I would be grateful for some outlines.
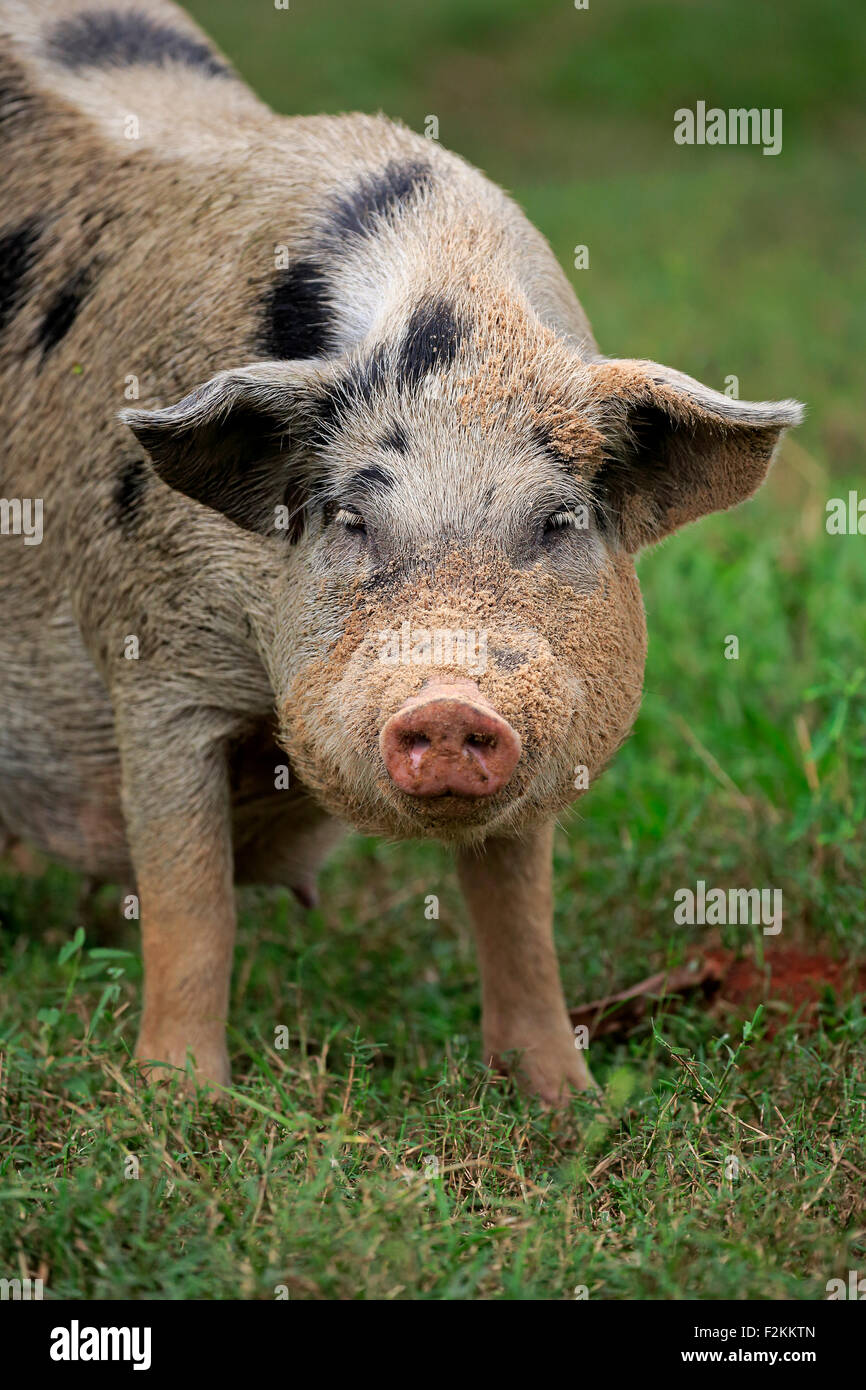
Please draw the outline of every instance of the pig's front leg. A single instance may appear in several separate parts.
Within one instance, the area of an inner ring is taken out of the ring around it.
[[[481,848],[458,852],[458,874],[475,930],[482,983],[482,1024],[485,1061],[497,1066],[510,1061],[523,1085],[550,1105],[566,1101],[570,1086],[583,1091],[594,1084],[582,1053],[574,1048],[574,1037],[566,1009],[553,940],[552,848],[553,823],[518,838],[488,839]]]
[[[124,811],[140,901],[144,979],[143,1015],[135,1054],[139,1061],[183,1069],[192,1056],[197,1081],[227,1085],[230,1077],[225,1035],[235,931],[235,915],[230,811],[225,761],[220,747],[188,747],[199,740],[182,736],[179,729],[150,728],[130,737],[128,728],[121,736]],[[154,1064],[145,1068],[150,1075],[169,1076],[173,1073]]]

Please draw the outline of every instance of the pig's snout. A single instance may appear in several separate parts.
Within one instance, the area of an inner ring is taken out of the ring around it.
[[[508,722],[486,701],[473,681],[450,684],[430,683],[416,696],[407,701],[385,724],[380,734],[380,747],[389,776],[399,789],[416,796],[429,798],[450,795],[466,797],[492,796],[507,784],[521,755],[521,738]]]

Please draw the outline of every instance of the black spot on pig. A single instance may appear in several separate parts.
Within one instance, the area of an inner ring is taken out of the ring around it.
[[[457,354],[463,335],[451,305],[441,298],[429,298],[420,303],[412,313],[397,359],[397,378],[401,385],[414,386],[427,374],[452,363]]]
[[[338,246],[348,238],[357,238],[371,234],[375,229],[377,219],[389,217],[408,203],[415,194],[429,186],[432,176],[430,166],[419,160],[404,163],[394,160],[379,172],[363,176],[353,191],[337,201],[325,231],[326,239],[331,247]]]
[[[363,407],[375,407],[378,398],[390,380],[403,387],[416,385],[428,371],[448,365],[456,355],[462,336],[451,307],[445,301],[430,299],[418,306],[411,317],[404,337],[396,349],[380,343],[363,359],[353,364],[344,376],[318,393],[313,399],[311,410],[310,441],[313,446],[325,446],[339,431],[341,422]],[[397,420],[382,436],[382,446],[404,454],[409,446],[403,425]]]
[[[158,22],[143,11],[132,9],[107,9],[82,12],[57,24],[46,40],[46,53],[55,62],[74,70],[86,67],[110,68],[137,65],[162,65],[168,62],[176,62],[214,77],[232,76],[230,69],[216,57],[206,44],[164,23]]]
[[[132,536],[140,523],[145,497],[149,483],[149,467],[140,456],[131,456],[123,462],[115,484],[113,495],[114,518],[125,537]]]
[[[74,272],[53,296],[45,312],[37,333],[37,341],[42,350],[43,360],[54,347],[68,334],[91,287],[91,272],[89,267]]]
[[[404,456],[408,452],[409,442],[405,428],[400,421],[396,421],[386,432],[380,442],[380,449],[393,451]]]
[[[281,359],[307,359],[319,356],[327,351],[332,314],[327,298],[325,278],[312,261],[302,260],[280,273],[268,291],[265,301],[259,345],[268,356]]]
[[[387,490],[393,487],[396,482],[394,475],[389,471],[382,468],[377,465],[370,465],[359,471],[352,476],[349,483],[350,490]]]
[[[12,320],[25,298],[24,288],[27,275],[35,260],[35,248],[39,233],[39,224],[31,219],[8,231],[0,237],[0,332]]]

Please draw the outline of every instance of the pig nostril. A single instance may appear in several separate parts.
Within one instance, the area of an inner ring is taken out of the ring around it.
[[[425,734],[407,731],[402,740],[403,753],[411,767],[417,771],[420,763],[431,746],[431,741]]]
[[[403,736],[401,741],[403,746],[406,751],[418,753],[425,751],[431,746],[431,741],[426,735],[408,730]]]
[[[465,743],[470,746],[481,748],[495,748],[497,743],[496,736],[474,733],[466,736]]]

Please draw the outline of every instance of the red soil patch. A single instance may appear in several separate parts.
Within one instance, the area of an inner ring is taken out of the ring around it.
[[[649,977],[629,989],[571,1010],[572,1025],[587,1025],[591,1037],[631,1033],[647,1021],[664,1001],[667,1007],[678,999],[693,998],[715,1013],[732,1010],[743,1016],[753,1013],[758,1004],[768,1004],[764,1022],[770,1035],[796,1014],[805,1025],[813,1022],[818,1006],[829,988],[841,1001],[866,992],[866,965],[856,966],[820,952],[807,952],[795,946],[777,947],[767,943],[761,967],[750,951],[740,956],[717,945],[693,953],[685,966]]]
[[[733,953],[722,949],[705,951],[703,959],[719,968],[721,977],[719,999],[734,1005],[755,1006],[766,999],[780,1001],[790,1006],[792,1013],[802,1009],[811,1014],[829,987],[840,1000],[866,991],[866,967],[855,968],[851,963],[834,959],[823,953],[808,953],[795,947],[766,949],[763,970],[748,955],[735,960]]]

